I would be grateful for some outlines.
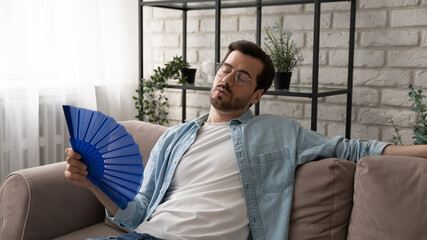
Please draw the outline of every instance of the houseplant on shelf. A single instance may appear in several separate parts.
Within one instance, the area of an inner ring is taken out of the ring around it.
[[[135,103],[135,107],[138,111],[138,115],[134,117],[141,121],[145,121],[161,125],[169,123],[167,118],[168,114],[167,110],[169,107],[168,99],[164,94],[164,89],[166,86],[169,79],[179,80],[178,83],[187,84],[189,77],[179,72],[183,69],[188,69],[190,65],[180,56],[175,56],[172,61],[170,61],[163,66],[165,67],[158,67],[154,70],[154,74],[146,79],[140,79],[138,87],[136,90],[138,96],[133,96]]]
[[[264,39],[264,45],[268,54],[269,54],[274,65],[276,73],[274,80],[274,84],[276,89],[289,89],[290,82],[292,75],[292,71],[295,66],[303,60],[301,52],[301,48],[297,47],[295,43],[292,39],[293,32],[285,31],[277,24],[272,27],[265,27],[266,36]]]
[[[426,104],[423,104],[423,99],[427,97],[421,93],[423,93],[422,89],[414,90],[413,85],[409,84],[408,88],[410,89],[408,95],[410,99],[408,100],[414,102],[415,106],[411,110],[418,113],[418,120],[412,127],[414,135],[412,138],[415,140],[413,145],[427,144],[427,111]],[[398,128],[395,125],[393,119],[390,119],[390,122],[392,125],[396,134],[393,137],[393,143],[396,145],[403,145],[401,139],[401,135]]]

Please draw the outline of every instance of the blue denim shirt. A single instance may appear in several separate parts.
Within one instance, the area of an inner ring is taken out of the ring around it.
[[[329,138],[316,132],[304,129],[298,122],[283,117],[271,115],[260,115],[255,118],[249,110],[236,119],[230,121],[229,125],[242,184],[250,226],[252,239],[287,239],[288,235],[294,183],[294,174],[297,166],[314,160],[331,157],[346,159],[355,162],[366,155],[379,155],[387,144],[382,142],[374,141],[363,142],[359,140],[349,140],[341,137]],[[128,206],[125,210],[120,209],[112,219],[116,223],[131,229],[135,229],[153,213],[158,205],[162,203],[180,159],[195,139],[199,129],[207,119],[208,113],[197,119],[168,129],[153,148],[150,158],[144,172],[144,178],[141,189],[134,201],[129,202]]]

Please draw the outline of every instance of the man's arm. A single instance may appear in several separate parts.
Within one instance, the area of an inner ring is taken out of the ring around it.
[[[106,194],[91,182],[86,177],[88,173],[86,165],[80,161],[81,155],[71,149],[72,148],[68,148],[64,150],[68,158],[66,158],[67,164],[66,169],[64,173],[67,180],[73,184],[77,186],[83,187],[89,190],[93,193],[109,212],[115,215],[118,210],[118,205],[111,200]]]
[[[390,155],[409,156],[416,157],[427,158],[427,145],[417,145],[403,146],[389,145],[384,148],[382,155]]]

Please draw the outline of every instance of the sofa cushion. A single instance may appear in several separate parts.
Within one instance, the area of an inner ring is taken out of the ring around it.
[[[363,158],[358,162],[356,171],[355,180],[354,205],[349,228],[348,239],[352,240],[363,239],[390,240],[413,239],[427,239],[427,159],[393,156],[373,156]]]
[[[144,166],[145,166],[149,158],[151,150],[154,146],[160,136],[166,131],[167,127],[162,126],[144,122],[135,120],[128,121],[118,122],[123,125],[128,132],[133,136],[134,140],[139,146],[140,151],[143,158]]]
[[[105,224],[110,227],[120,231],[124,233],[128,233],[132,231],[131,230],[127,228],[119,226],[118,224],[114,223],[111,219],[106,216],[104,220],[104,224]]]
[[[356,164],[348,161],[337,159],[323,159],[325,160],[316,161],[305,164],[297,168],[291,216],[289,239],[303,240],[314,239],[331,239],[338,240],[346,238],[347,228],[352,206],[353,186],[354,173]]]
[[[76,231],[55,239],[56,240],[75,240],[79,239],[96,238],[107,238],[111,236],[115,236],[126,233],[124,232],[119,230],[111,227],[101,222],[101,223],[96,224]]]

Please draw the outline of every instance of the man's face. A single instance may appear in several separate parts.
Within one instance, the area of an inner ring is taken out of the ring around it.
[[[224,63],[228,66],[229,73],[224,77],[220,77],[217,73],[215,77],[211,91],[210,98],[211,105],[217,110],[229,112],[238,111],[246,111],[249,107],[250,104],[256,104],[263,93],[262,88],[255,91],[256,87],[256,76],[260,74],[264,65],[260,60],[235,50],[236,51],[231,52]],[[252,80],[246,86],[240,86],[236,84],[235,77],[238,72],[241,72],[238,74],[248,74]]]

